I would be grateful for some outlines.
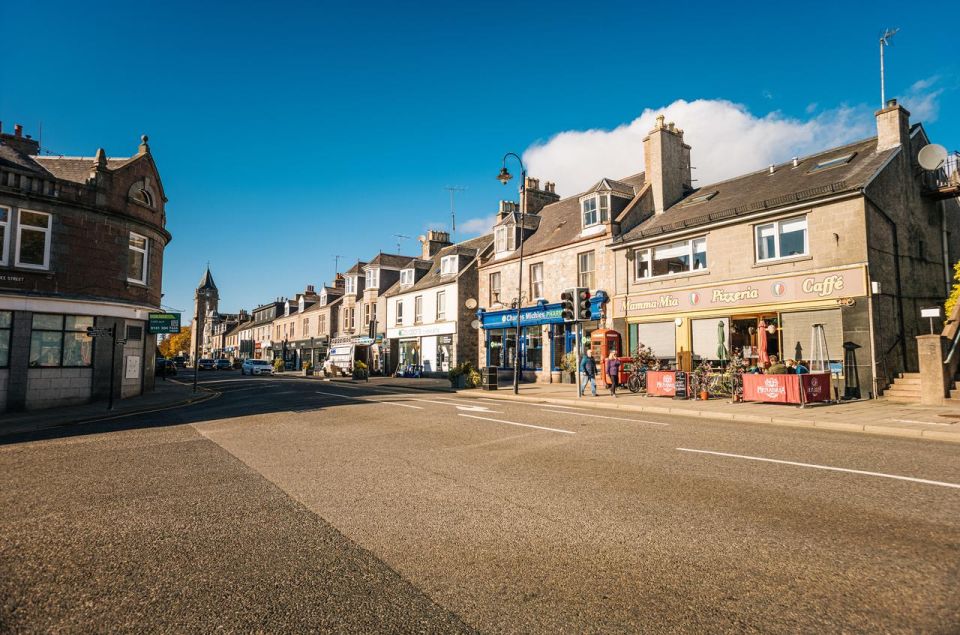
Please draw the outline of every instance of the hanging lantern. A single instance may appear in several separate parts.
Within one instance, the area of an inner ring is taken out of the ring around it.
[[[777,326],[774,324],[769,324],[766,329],[768,333],[772,335],[777,333]]]

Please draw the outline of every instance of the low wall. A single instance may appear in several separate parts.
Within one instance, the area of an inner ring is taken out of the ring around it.
[[[91,399],[93,368],[33,368],[28,370],[26,397],[26,409],[36,409],[78,404],[87,402]]]

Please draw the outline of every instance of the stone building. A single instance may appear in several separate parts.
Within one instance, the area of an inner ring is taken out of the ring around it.
[[[102,148],[91,157],[40,156],[39,142],[24,134],[19,124],[11,134],[0,131],[0,411],[42,408],[79,403],[108,397],[112,370],[116,397],[129,397],[153,389],[156,339],[147,332],[148,314],[160,309],[163,253],[171,237],[165,228],[165,195],[145,135],[133,157],[108,158]],[[109,337],[88,337],[87,328],[115,329],[117,344]]]
[[[840,393],[852,398],[877,395],[901,372],[917,368],[915,336],[924,328],[919,309],[941,304],[949,289],[950,263],[957,261],[960,220],[955,199],[948,200],[928,184],[917,162],[918,151],[930,142],[921,124],[909,125],[909,113],[893,101],[876,113],[878,136],[789,161],[754,173],[689,190],[689,152],[680,130],[660,120],[644,144],[661,150],[646,163],[653,187],[643,208],[653,210],[642,223],[614,238],[615,263],[610,285],[614,326],[627,336],[631,352],[640,343],[651,346],[660,357],[688,370],[698,359],[717,361],[722,347],[743,349],[746,359],[756,361],[761,347],[782,357],[830,364],[842,381]]]
[[[198,358],[209,357],[212,348],[211,329],[213,318],[218,312],[219,292],[208,265],[195,292],[194,313],[191,332],[190,355]]]
[[[387,371],[391,373],[408,365],[420,367],[424,374],[443,374],[465,360],[474,361],[477,348],[477,330],[471,324],[476,320],[478,272],[478,255],[490,245],[492,238],[490,234],[452,245],[446,232],[431,231],[423,238],[421,259],[413,261],[402,272],[402,276],[384,295],[387,344],[390,360],[396,360]]]

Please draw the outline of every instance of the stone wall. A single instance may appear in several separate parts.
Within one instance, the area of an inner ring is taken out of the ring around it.
[[[93,368],[34,368],[27,371],[26,409],[46,408],[79,404],[89,401],[91,397],[93,374]]]

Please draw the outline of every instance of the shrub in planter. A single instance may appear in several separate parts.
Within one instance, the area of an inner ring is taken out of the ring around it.
[[[354,365],[352,375],[353,379],[368,379],[369,375],[369,371],[368,367],[364,362],[360,361],[356,361]]]
[[[284,359],[278,358],[273,361],[273,367],[275,372],[282,372],[285,366]]]
[[[313,375],[313,364],[310,362],[304,362],[302,365],[302,370],[304,375],[307,376]]]
[[[467,388],[474,388],[480,385],[482,379],[478,370],[474,368],[471,362],[466,361],[453,367],[448,373],[448,377],[452,387],[456,389]]]
[[[576,381],[577,363],[576,354],[572,352],[563,355],[561,366],[561,383],[575,383]]]

